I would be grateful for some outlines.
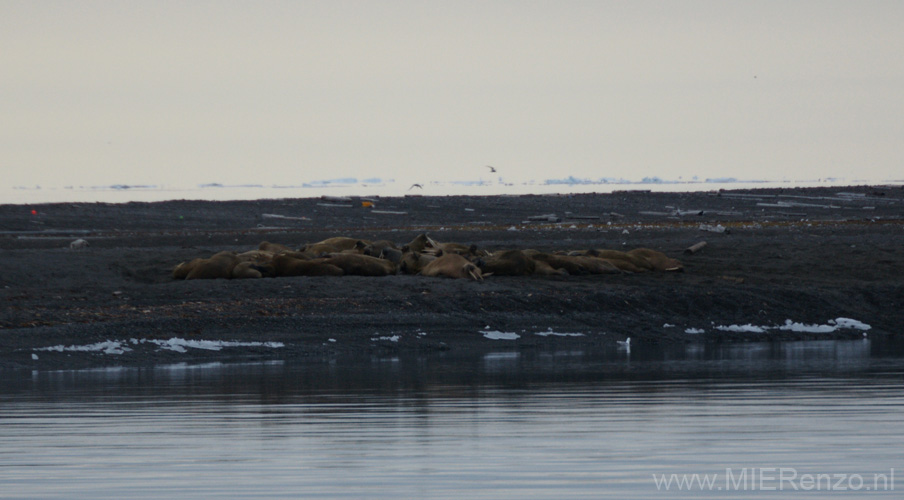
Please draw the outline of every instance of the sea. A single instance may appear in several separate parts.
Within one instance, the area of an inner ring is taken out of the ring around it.
[[[541,351],[500,349],[477,353],[322,358],[290,362],[178,364],[55,371],[0,371],[0,499],[297,499],[494,499],[901,498],[904,484],[904,342],[866,337],[854,340],[662,346],[637,343],[626,349]]]

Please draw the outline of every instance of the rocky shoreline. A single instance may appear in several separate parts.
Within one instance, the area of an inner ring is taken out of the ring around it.
[[[0,205],[0,253],[6,265],[0,280],[0,369],[54,369],[202,361],[294,359],[329,356],[511,349],[618,349],[617,341],[631,337],[634,344],[877,337],[901,335],[904,303],[904,192],[898,185],[839,188],[780,189],[686,193],[625,192],[554,196],[426,197],[270,200],[217,202],[179,200],[155,203],[70,203],[31,205]],[[249,251],[265,240],[295,247],[337,235],[405,243],[423,232],[441,242],[458,242],[492,251],[506,249],[652,248],[682,261],[686,272],[571,276],[489,277],[481,282],[409,275],[288,277],[247,280],[173,280],[171,270],[180,262],[226,250]],[[702,242],[706,243],[693,254],[685,250]]]

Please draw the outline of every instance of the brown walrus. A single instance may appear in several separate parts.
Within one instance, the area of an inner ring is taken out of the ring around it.
[[[439,244],[434,240],[425,234],[420,234],[410,242],[404,245],[401,249],[405,253],[410,252],[423,253],[427,248],[436,248]]]
[[[578,256],[539,252],[527,254],[536,260],[543,261],[555,269],[561,269],[567,271],[570,275],[593,274],[614,274],[622,272],[613,264],[603,259],[593,257],[576,255]]]
[[[387,260],[356,253],[333,253],[323,259],[325,263],[333,265],[342,269],[346,275],[373,276],[383,276],[397,274],[398,268],[394,263]]]
[[[342,276],[344,273],[342,269],[338,267],[324,262],[326,259],[300,259],[288,254],[278,254],[272,258],[272,264],[274,271],[274,275],[278,277],[305,276]]]
[[[407,252],[402,255],[399,265],[399,268],[402,273],[409,274],[417,274],[428,264],[437,258],[436,255],[417,252]]]
[[[176,279],[227,279],[258,278],[262,277],[262,273],[256,268],[254,263],[250,261],[242,262],[235,253],[228,251],[222,251],[208,258],[199,258],[186,262],[181,263],[174,268],[172,276]]]
[[[432,277],[444,277],[464,279],[483,280],[483,275],[477,266],[461,255],[450,253],[438,257],[423,268],[420,272],[421,275]]]
[[[628,254],[640,257],[649,262],[653,270],[660,271],[683,271],[683,264],[679,261],[673,258],[667,256],[661,252],[647,248],[637,248],[629,251]]]
[[[482,258],[478,261],[478,265],[483,272],[492,273],[499,276],[525,276],[534,274],[536,267],[536,261],[520,250],[515,249],[494,252]]]
[[[586,252],[586,255],[602,258],[608,260],[621,270],[631,272],[641,272],[653,269],[652,265],[645,259],[640,256],[617,250],[603,249],[591,249]]]
[[[304,246],[301,250],[306,252],[331,253],[340,252],[365,246],[371,242],[351,237],[332,237],[321,241]]]
[[[277,243],[273,243],[268,241],[263,241],[258,245],[258,250],[264,251],[268,251],[274,253],[293,251],[294,250],[285,245]]]

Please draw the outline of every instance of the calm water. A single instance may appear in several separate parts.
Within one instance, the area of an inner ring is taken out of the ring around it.
[[[901,345],[862,341],[706,346],[606,352],[501,352],[466,358],[448,356],[326,361],[301,364],[174,365],[149,368],[0,374],[0,498],[120,499],[135,498],[547,498],[899,498],[904,490],[904,352]]]

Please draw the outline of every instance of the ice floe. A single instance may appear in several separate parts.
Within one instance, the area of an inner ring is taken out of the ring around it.
[[[849,329],[867,331],[871,329],[871,325],[849,318],[840,317],[830,320],[825,324],[808,324],[797,322],[787,319],[783,325],[773,326],[759,326],[751,324],[741,325],[721,325],[713,327],[717,330],[732,332],[759,333],[764,333],[770,330],[790,331],[808,333],[831,333],[840,330]],[[685,332],[690,333],[702,333],[702,330],[691,332],[690,328]]]
[[[155,344],[163,349],[170,350],[177,352],[187,352],[187,348],[217,351],[221,350],[225,347],[259,347],[280,348],[285,346],[280,342],[253,342],[231,341],[189,340],[174,337],[168,340],[148,339],[143,339],[139,340],[134,338],[130,340],[133,344],[148,343]]]
[[[761,326],[757,326],[750,324],[744,325],[723,325],[715,326],[715,330],[735,332],[762,333],[766,331],[766,328]]]
[[[84,345],[72,345],[68,346],[60,345],[33,349],[36,351],[72,352],[102,352],[105,354],[122,354],[127,351],[133,350],[124,346],[124,342],[116,341],[111,341],[107,341]]]
[[[398,342],[400,339],[400,335],[393,335],[391,336],[387,336],[373,337],[372,336],[371,341],[383,341]]]
[[[543,336],[575,337],[586,336],[582,333],[577,333],[557,332],[550,328],[549,327],[547,331],[539,331],[534,333],[534,335]]]
[[[512,332],[504,332],[496,330],[492,330],[488,331],[480,331],[486,339],[495,340],[515,340],[521,337],[519,334]]]
[[[111,355],[118,355],[133,350],[128,344],[135,346],[146,344],[155,345],[162,349],[184,353],[189,348],[218,351],[226,347],[257,347],[280,348],[285,346],[280,342],[251,342],[229,341],[195,340],[188,340],[174,337],[168,340],[150,339],[141,339],[133,338],[128,341],[108,341],[82,345],[72,345],[68,346],[60,345],[33,349],[37,351],[73,352],[99,352]]]

